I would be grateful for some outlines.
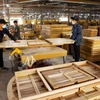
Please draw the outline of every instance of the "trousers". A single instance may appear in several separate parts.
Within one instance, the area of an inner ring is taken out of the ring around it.
[[[4,67],[3,56],[3,49],[0,49],[0,68],[3,67]]]
[[[77,63],[80,59],[80,45],[78,45],[74,44],[74,54],[75,60]]]

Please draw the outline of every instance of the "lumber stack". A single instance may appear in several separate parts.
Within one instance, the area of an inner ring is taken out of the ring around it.
[[[81,62],[77,62],[65,64],[52,66],[48,67],[35,69],[21,71],[15,73],[16,83],[18,95],[16,94],[16,99],[14,99],[15,97],[13,96],[15,93],[16,92],[12,89],[16,89],[14,88],[16,87],[12,88],[14,86],[10,86],[12,90],[12,91],[7,89],[8,96],[8,100],[11,100],[11,97],[15,100],[99,100],[100,98],[100,74],[99,76],[100,70],[100,66],[97,65],[89,61],[85,61]],[[14,82],[14,81],[15,80],[11,81]]]
[[[41,25],[36,25],[35,28],[35,30],[38,34],[41,30]]]
[[[89,37],[93,37],[97,36],[98,32],[98,30],[96,29],[84,29],[82,30],[83,36]]]
[[[94,62],[96,61],[100,61],[100,36],[96,37],[84,37],[84,41],[82,45],[81,46],[81,57],[85,59],[87,59]]]
[[[35,35],[33,30],[31,29],[26,29],[28,30],[24,32],[20,32],[20,35],[22,39],[29,39],[34,37]]]
[[[65,25],[61,24],[63,25],[42,25],[42,27],[41,34],[46,38],[60,38],[62,33],[65,32],[67,32],[72,29],[70,28],[72,27]]]
[[[100,36],[100,26],[89,26],[88,29],[97,29],[98,31],[98,36]]]

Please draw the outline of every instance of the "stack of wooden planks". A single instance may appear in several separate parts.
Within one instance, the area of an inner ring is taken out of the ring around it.
[[[83,36],[90,37],[92,37],[97,36],[98,32],[98,30],[96,29],[84,29],[82,30]]]
[[[38,34],[41,30],[41,25],[36,25],[35,28],[35,30]]]
[[[82,45],[81,46],[81,57],[88,60],[95,62],[96,61],[100,61],[100,36],[96,37],[84,37],[84,40]]]
[[[42,34],[44,38],[51,38],[49,37],[54,38],[60,38],[62,33],[64,32],[68,32],[71,31],[72,27],[73,26],[62,25],[64,24],[60,25],[42,25],[42,27],[41,34]]]
[[[100,36],[100,26],[89,26],[88,29],[97,29],[98,31],[98,36]]]
[[[81,62],[77,62],[65,64],[52,66],[48,67],[35,69],[21,71],[15,73],[16,83],[16,85],[12,85],[15,84],[15,80],[13,79],[9,82],[12,82],[8,84],[7,90],[8,96],[8,100],[99,100],[100,98],[100,74],[99,76],[100,70],[100,66],[97,65],[89,61],[85,61]],[[16,87],[17,85],[17,89],[18,95],[16,93]]]

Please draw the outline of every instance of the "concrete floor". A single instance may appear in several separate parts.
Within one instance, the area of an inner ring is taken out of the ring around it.
[[[12,68],[10,61],[9,62],[9,58],[10,50],[6,50],[8,51],[4,52],[4,63],[6,67],[10,68],[9,71],[0,71],[0,100],[8,100],[7,97],[7,85],[9,81],[12,77],[13,75],[11,67]],[[52,61],[53,65],[62,64],[63,63],[63,59],[61,56],[60,58],[56,58],[52,59]],[[73,61],[75,60],[71,57],[73,56],[67,56],[67,63]],[[99,62],[99,64],[100,64],[100,63]]]

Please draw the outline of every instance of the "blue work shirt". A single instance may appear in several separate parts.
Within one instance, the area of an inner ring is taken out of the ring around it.
[[[82,33],[82,29],[80,25],[78,24],[74,24],[76,25],[73,25],[72,31],[72,35],[70,39],[71,39],[75,40],[75,44],[78,45],[80,45],[82,42],[83,38]]]

